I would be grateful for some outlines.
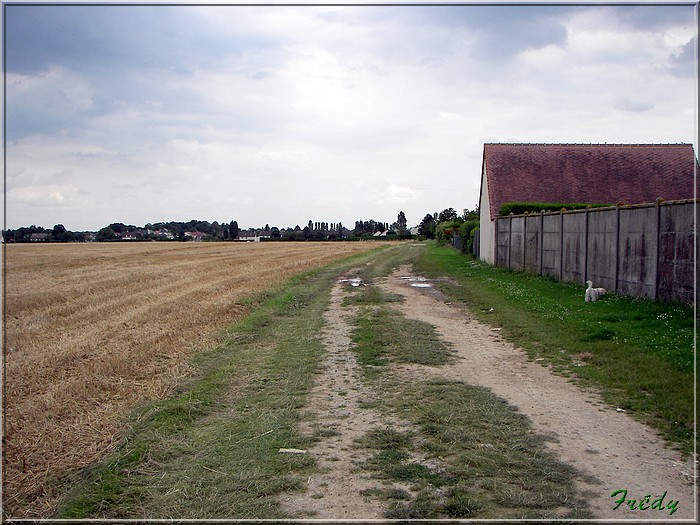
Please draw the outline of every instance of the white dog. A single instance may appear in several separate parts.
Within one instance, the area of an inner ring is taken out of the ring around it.
[[[592,281],[589,280],[585,282],[588,286],[585,292],[585,302],[593,302],[597,301],[600,297],[606,293],[606,290],[603,288],[593,288]]]

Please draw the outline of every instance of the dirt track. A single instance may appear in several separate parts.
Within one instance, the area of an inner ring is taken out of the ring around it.
[[[496,330],[477,321],[463,309],[446,303],[444,297],[432,286],[414,287],[415,282],[400,278],[410,276],[409,267],[398,270],[381,284],[387,291],[403,295],[406,301],[397,306],[407,317],[431,323],[446,343],[457,352],[458,359],[453,365],[434,367],[411,365],[398,368],[409,379],[419,372],[421,378],[440,377],[488,387],[496,394],[507,400],[530,418],[535,431],[553,438],[549,445],[561,460],[572,465],[596,482],[578,482],[579,492],[587,498],[596,519],[668,520],[690,520],[695,518],[697,498],[693,483],[694,462],[667,448],[656,433],[624,413],[607,406],[594,394],[585,392],[565,378],[553,374],[539,364],[528,361],[525,352],[502,339]],[[382,420],[378,413],[360,407],[358,401],[365,393],[351,347],[347,322],[354,312],[351,308],[340,306],[344,292],[340,284],[333,289],[331,305],[326,317],[329,329],[325,336],[330,355],[311,398],[309,409],[322,424],[331,425],[336,434],[308,452],[316,456],[324,472],[309,479],[309,492],[284,496],[283,507],[300,515],[320,519],[382,519],[384,509],[360,496],[360,489],[370,486],[365,474],[353,472],[357,451],[350,446],[354,438],[373,427],[397,423]],[[611,493],[621,489],[629,491],[627,498],[639,500],[650,494],[652,501],[666,491],[664,506],[671,500],[679,501],[672,517],[667,510],[631,510],[625,503],[616,508]],[[346,392],[342,399],[336,396],[339,391]]]

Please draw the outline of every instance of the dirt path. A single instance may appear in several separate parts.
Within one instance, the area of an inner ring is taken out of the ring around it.
[[[331,303],[325,314],[326,328],[323,335],[327,353],[323,368],[312,390],[304,415],[304,423],[301,429],[303,436],[321,435],[322,439],[307,452],[314,456],[322,472],[310,476],[307,481],[307,492],[299,494],[287,494],[280,499],[281,508],[294,515],[318,519],[379,519],[383,517],[384,510],[380,502],[362,496],[362,491],[378,487],[379,482],[370,478],[370,473],[358,471],[357,465],[369,457],[367,452],[354,446],[354,441],[375,428],[382,428],[389,425],[401,431],[406,429],[406,423],[385,416],[373,409],[363,406],[372,401],[374,394],[361,382],[361,371],[351,347],[351,328],[347,321],[355,315],[355,308],[341,306],[345,293],[343,284],[336,284],[331,292]]]
[[[693,519],[696,502],[692,481],[693,460],[683,460],[679,454],[667,448],[655,432],[626,414],[605,405],[597,396],[584,392],[565,378],[553,374],[541,365],[528,361],[525,352],[504,341],[496,330],[475,320],[464,310],[447,304],[435,288],[411,286],[416,283],[400,277],[410,277],[410,268],[400,268],[383,285],[388,291],[401,294],[407,299],[397,307],[408,317],[433,324],[439,333],[458,353],[459,358],[455,365],[430,368],[431,372],[437,376],[464,381],[470,384],[485,386],[514,405],[530,419],[536,432],[550,435],[558,440],[549,444],[561,460],[598,479],[600,484],[579,484],[579,490],[589,492],[591,509],[598,519],[669,519],[668,511],[631,511],[626,504],[613,511],[615,498],[610,496],[613,491],[627,489],[629,498],[640,500],[649,493],[652,501],[667,490],[666,502],[670,499],[680,501],[671,519]]]
[[[585,392],[563,377],[554,375],[541,365],[528,361],[525,353],[502,339],[495,329],[477,321],[464,309],[445,303],[445,298],[428,282],[410,280],[410,269],[404,266],[380,284],[387,291],[403,295],[407,301],[394,304],[409,318],[429,322],[458,355],[455,364],[438,367],[403,365],[395,368],[409,379],[419,371],[420,378],[439,377],[487,387],[508,401],[530,418],[535,431],[555,438],[547,444],[559,457],[591,478],[591,483],[577,482],[581,494],[588,498],[593,514],[600,519],[693,520],[697,501],[692,481],[693,462],[666,448],[656,433],[627,415],[607,406],[597,396]],[[382,519],[384,510],[379,502],[361,496],[361,491],[379,485],[368,474],[357,469],[356,464],[365,459],[361,449],[353,448],[353,441],[371,429],[391,425],[405,429],[405,423],[391,420],[362,404],[374,395],[363,385],[351,345],[349,319],[355,315],[355,309],[341,306],[345,291],[337,284],[332,291],[331,304],[326,314],[327,328],[324,337],[328,352],[327,360],[310,398],[304,433],[326,435],[308,452],[315,456],[322,472],[309,478],[307,493],[283,496],[282,507],[298,516],[319,519]],[[670,517],[668,510],[631,511],[626,504],[614,510],[616,498],[611,498],[611,492],[626,488],[629,499],[639,500],[649,493],[652,501],[666,492],[664,506],[671,500],[678,500],[677,511]]]

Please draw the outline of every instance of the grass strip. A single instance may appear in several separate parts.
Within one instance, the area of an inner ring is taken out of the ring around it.
[[[447,380],[433,380],[400,386],[392,400],[392,406],[402,416],[416,423],[424,440],[424,448],[432,455],[441,459],[441,468],[437,470],[424,465],[408,463],[401,468],[389,466],[387,474],[398,480],[407,480],[416,484],[419,497],[408,503],[397,502],[386,517],[396,518],[454,518],[515,519],[592,518],[585,502],[577,497],[573,481],[579,475],[574,468],[557,460],[545,447],[544,438],[533,433],[528,419],[514,407],[485,388]]]
[[[319,365],[322,349],[320,334],[331,287],[337,275],[354,265],[366,263],[379,256],[381,250],[359,255],[292,279],[281,290],[261,296],[262,304],[221,338],[223,344],[198,355],[192,365],[198,372],[170,398],[141,408],[132,415],[129,431],[114,455],[98,465],[85,470],[57,514],[58,518],[139,519],[200,519],[227,518],[274,519],[287,517],[276,505],[274,497],[279,492],[303,488],[302,478],[315,468],[312,458],[302,454],[280,454],[279,448],[304,449],[311,443],[297,433],[298,411],[303,404]]]
[[[353,339],[359,362],[366,374],[371,376],[373,369],[387,364],[391,361],[427,365],[440,365],[448,363],[453,352],[439,339],[433,326],[425,322],[406,318],[402,313],[389,308],[381,307],[379,308],[363,308],[354,321]]]
[[[546,449],[544,438],[533,433],[529,421],[513,407],[487,389],[453,381],[407,381],[402,372],[385,365],[402,362],[435,366],[449,362],[451,352],[439,339],[435,330],[430,324],[408,319],[385,304],[361,308],[353,332],[353,340],[364,375],[383,395],[375,408],[393,413],[415,425],[420,430],[413,432],[401,432],[391,428],[373,430],[358,440],[357,445],[377,451],[361,466],[391,484],[383,489],[374,489],[364,495],[385,500],[389,507],[385,515],[389,519],[518,519],[591,518],[586,503],[575,494],[574,479],[579,475],[573,467],[560,462]],[[410,486],[412,494],[400,487],[393,487],[392,483]],[[415,460],[416,455],[434,459],[421,463]]]
[[[393,501],[385,517],[396,519],[518,519],[591,518],[586,503],[577,497],[573,481],[579,475],[574,468],[557,460],[544,446],[544,439],[533,434],[527,418],[518,413],[517,409],[485,388],[452,381],[436,380],[401,387],[391,404],[395,411],[419,426],[422,448],[441,460],[439,468],[408,460],[411,444],[398,439],[392,441],[382,440],[375,435],[369,436],[369,446],[380,449],[378,453],[365,463],[365,468],[380,472],[380,477],[403,483],[409,483],[416,496],[406,501]]]
[[[586,386],[592,386],[601,391],[606,402],[629,412],[660,431],[666,439],[688,455],[693,449],[694,403],[694,310],[688,305],[663,303],[608,294],[598,302],[584,303],[584,288],[570,283],[561,283],[545,277],[495,268],[449,248],[430,244],[416,263],[416,270],[427,276],[451,276],[459,285],[442,284],[440,288],[454,300],[465,303],[480,320],[501,328],[504,337],[526,350],[529,356]]]

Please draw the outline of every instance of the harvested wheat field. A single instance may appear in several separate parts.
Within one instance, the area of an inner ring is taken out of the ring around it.
[[[214,343],[218,333],[248,312],[245,298],[280,284],[289,277],[379,245],[375,243],[171,243],[10,245],[6,249],[5,444],[4,515],[15,517],[49,517],[65,488],[59,480],[72,470],[94,463],[114,446],[128,411],[146,400],[161,398],[171,393],[177,379],[188,375],[188,361],[197,350]]]

